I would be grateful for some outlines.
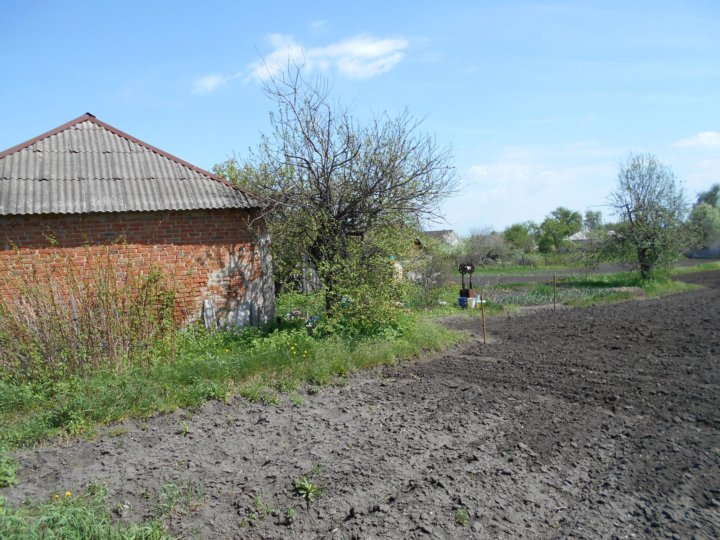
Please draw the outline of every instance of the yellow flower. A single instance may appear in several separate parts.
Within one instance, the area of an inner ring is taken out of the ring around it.
[[[58,494],[57,493],[53,495],[53,500],[59,500],[59,498],[60,498]]]
[[[67,498],[72,496],[72,495],[71,491],[65,491],[65,497]]]

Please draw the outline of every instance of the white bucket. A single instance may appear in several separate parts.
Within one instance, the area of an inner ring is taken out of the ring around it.
[[[467,300],[467,307],[470,309],[474,309],[476,304],[476,297],[469,297]]]

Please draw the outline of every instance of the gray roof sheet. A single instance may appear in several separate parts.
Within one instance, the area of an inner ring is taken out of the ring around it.
[[[0,153],[0,215],[178,210],[242,208],[256,208],[262,206],[256,199],[220,178],[120,131],[86,114],[37,138]]]

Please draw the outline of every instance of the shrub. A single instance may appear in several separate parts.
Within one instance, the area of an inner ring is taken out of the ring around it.
[[[349,337],[367,337],[382,336],[390,338],[400,335],[408,322],[402,302],[405,283],[395,278],[393,260],[381,252],[362,256],[356,255],[336,265],[334,272],[335,279],[331,293],[335,299],[332,304],[332,310],[318,323],[317,332],[322,335],[337,334]]]

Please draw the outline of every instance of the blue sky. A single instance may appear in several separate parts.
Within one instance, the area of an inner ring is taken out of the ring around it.
[[[672,167],[690,197],[720,180],[720,0],[673,2],[662,1],[434,2],[166,1],[39,1],[3,0],[0,39],[0,151],[86,113],[206,169],[232,155],[245,156],[268,128],[269,102],[262,93],[263,64],[285,63],[288,55],[302,59],[310,70],[331,77],[333,95],[350,105],[359,119],[384,111],[397,114],[405,108],[423,121],[422,130],[436,135],[439,144],[453,147],[462,192],[442,205],[448,222],[434,225],[466,234],[473,229],[495,228],[530,219],[538,221],[558,206],[606,211],[603,205],[614,184],[619,162],[631,152],[650,152]]]

